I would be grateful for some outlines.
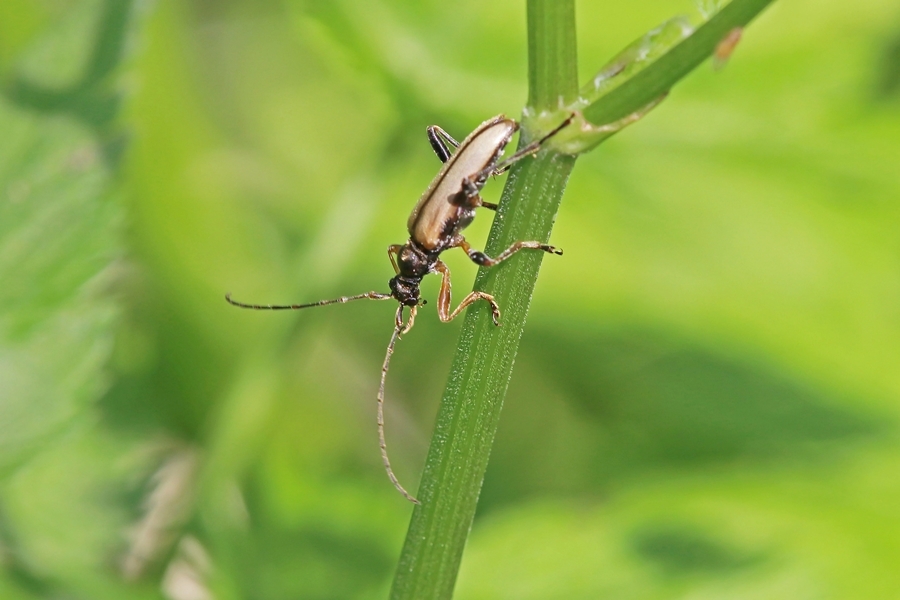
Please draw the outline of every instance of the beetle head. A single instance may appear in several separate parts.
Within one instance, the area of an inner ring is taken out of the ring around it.
[[[398,275],[390,280],[389,284],[392,296],[399,301],[401,305],[408,306],[416,306],[420,304],[420,292],[419,285],[422,278],[411,278]]]

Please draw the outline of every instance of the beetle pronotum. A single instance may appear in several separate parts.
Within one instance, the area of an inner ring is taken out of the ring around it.
[[[497,210],[497,205],[483,201],[479,194],[489,177],[505,171],[516,162],[539,151],[541,145],[568,125],[573,120],[574,114],[547,134],[502,161],[499,157],[520,125],[501,114],[482,123],[460,143],[437,125],[427,128],[428,140],[444,165],[418,201],[407,222],[410,238],[405,244],[388,246],[388,254],[396,275],[389,281],[390,293],[371,292],[305,304],[281,305],[260,305],[237,302],[227,293],[225,299],[234,306],[258,310],[295,310],[365,299],[380,300],[395,299],[400,303],[395,316],[395,327],[385,355],[377,398],[377,425],[382,460],[389,479],[400,493],[413,503],[419,503],[399,482],[391,467],[386,448],[383,413],[385,381],[396,341],[413,327],[417,308],[426,302],[420,298],[420,284],[424,276],[433,273],[442,275],[437,307],[438,316],[442,322],[449,322],[475,301],[484,300],[490,304],[494,323],[499,326],[500,309],[492,295],[479,291],[472,291],[451,311],[451,284],[449,267],[438,257],[443,251],[460,246],[474,263],[488,267],[498,264],[522,249],[533,249],[560,255],[562,251],[552,246],[536,241],[518,241],[493,258],[471,247],[460,232],[473,221],[477,207]],[[404,323],[403,308],[409,306],[409,315]]]

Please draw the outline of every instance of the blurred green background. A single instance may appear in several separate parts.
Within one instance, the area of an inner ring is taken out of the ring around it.
[[[385,288],[392,271],[384,248],[404,241],[406,215],[439,166],[425,139],[425,126],[438,123],[459,139],[494,113],[518,115],[526,95],[525,15],[522,1],[300,0],[3,0],[0,9],[0,598],[373,599],[386,596],[411,509],[384,477],[377,449],[374,398],[394,308],[386,303],[361,303],[292,314],[243,312],[224,303],[225,291],[249,302],[301,302]],[[459,599],[892,599],[900,597],[900,101],[900,7],[895,0],[780,0],[753,23],[725,69],[699,68],[650,116],[579,160],[551,239],[567,253],[544,264],[457,590]],[[388,383],[387,436],[399,479],[415,489],[460,323],[440,324],[430,304],[397,350]],[[697,12],[690,0],[619,2],[578,2],[580,71],[583,82],[624,45],[675,14]],[[447,254],[458,297],[470,287],[476,270],[460,251]],[[481,247],[491,220],[482,214],[467,237]],[[426,298],[436,297],[436,279],[423,285]]]

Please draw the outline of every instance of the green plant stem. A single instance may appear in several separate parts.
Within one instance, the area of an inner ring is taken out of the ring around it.
[[[417,497],[423,503],[415,508],[392,589],[392,600],[451,599],[465,543],[470,530],[499,419],[543,253],[524,250],[499,267],[480,270],[474,287],[494,295],[502,309],[501,328],[493,325],[487,305],[481,302],[468,311],[442,402]],[[515,165],[507,182],[486,248],[494,256],[517,240],[547,240],[575,157],[544,151],[536,159],[523,161]],[[573,0],[528,0],[530,100],[537,108],[556,107],[559,98],[572,99],[578,93]]]
[[[392,599],[446,599],[451,597],[464,546],[470,529],[505,395],[543,253],[523,252],[500,268],[480,270],[474,288],[487,291],[495,296],[503,310],[501,327],[494,326],[486,304],[468,311],[442,403],[418,494],[422,504],[415,509],[395,580]],[[543,152],[537,159],[527,161],[510,176],[487,250],[494,253],[520,239],[547,240],[575,157]]]
[[[575,8],[573,0],[528,0],[527,5],[529,66],[529,93],[528,106],[540,110],[552,110],[569,103],[575,99],[578,92],[577,69],[577,50],[575,30]]]
[[[594,124],[611,123],[646,106],[668,92],[679,80],[713,54],[719,43],[734,29],[744,27],[768,6],[774,0],[732,0],[688,37],[679,43],[649,66],[584,109],[584,116]]]
[[[503,312],[502,327],[494,327],[486,303],[477,303],[468,310],[442,402],[417,497],[422,504],[415,507],[391,592],[392,600],[446,600],[451,598],[465,543],[472,523],[485,472],[543,253],[524,251],[497,268],[479,270],[474,288],[493,294]],[[717,45],[733,28],[744,26],[773,0],[734,0],[718,14],[644,70],[586,107],[583,114],[595,123],[608,123],[638,110],[665,94],[675,82],[713,53]],[[485,251],[494,256],[517,240],[547,241],[575,158],[546,148],[533,160],[524,160],[512,168]],[[566,111],[566,104],[577,98],[574,0],[528,0],[529,80],[529,111]],[[529,140],[538,132],[523,131],[522,139]]]

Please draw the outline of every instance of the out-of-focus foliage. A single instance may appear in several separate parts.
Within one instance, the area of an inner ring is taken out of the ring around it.
[[[394,309],[384,302],[290,314],[247,313],[224,304],[223,294],[260,302],[305,301],[385,287],[391,272],[384,247],[405,240],[405,216],[439,164],[425,142],[424,126],[438,122],[457,138],[494,113],[518,114],[525,96],[524,10],[521,2],[321,0],[132,3],[119,0],[3,0],[0,7],[0,590],[2,598],[384,598],[410,511],[381,472],[374,427],[374,392]],[[460,598],[894,598],[900,595],[900,449],[895,432],[900,412],[900,175],[900,107],[897,86],[900,9],[889,0],[797,0],[774,4],[746,33],[724,70],[699,69],[644,121],[579,160],[553,235],[566,256],[545,263],[456,595]],[[429,306],[398,348],[388,385],[388,442],[402,481],[415,481],[459,325],[440,325]],[[651,0],[633,3],[580,3],[580,70],[584,82],[626,44],[676,14],[696,10],[687,0]],[[463,256],[450,254],[457,296],[469,287],[475,269]],[[491,219],[482,214],[467,236],[480,246]]]

